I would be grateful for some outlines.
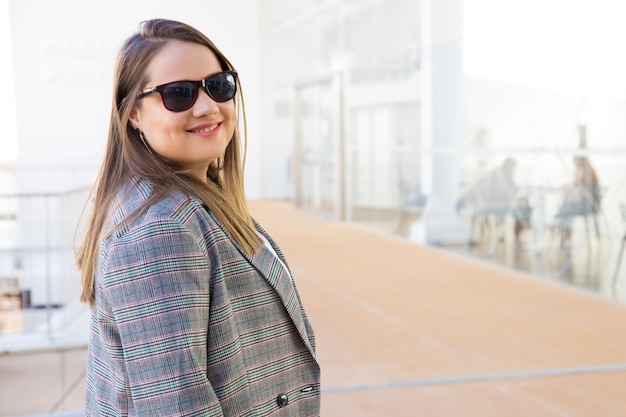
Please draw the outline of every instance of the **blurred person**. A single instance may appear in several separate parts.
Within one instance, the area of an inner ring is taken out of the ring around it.
[[[598,232],[597,220],[595,214],[600,210],[601,204],[601,192],[599,180],[596,172],[594,168],[587,157],[573,157],[574,173],[573,183],[567,187],[564,193],[563,202],[556,216],[557,224],[559,227],[563,244],[568,244],[571,237],[571,229],[572,221],[575,216],[581,216],[594,215],[594,219],[596,223],[596,232]]]
[[[530,208],[525,198],[518,198],[519,188],[514,179],[514,175],[517,164],[513,158],[507,158],[498,166],[489,172],[473,184],[469,188],[459,202],[458,207],[469,209],[472,214],[472,222],[475,226],[481,221],[488,221],[490,217],[495,219],[498,228],[507,215],[512,215],[514,219],[514,234],[516,242],[518,242],[522,231],[529,226],[530,218]]]
[[[105,158],[96,184],[90,226],[77,256],[83,279],[82,300],[92,306],[86,385],[86,416],[318,416],[320,412],[320,369],[315,357],[315,337],[283,254],[271,237],[250,217],[244,196],[243,171],[245,141],[238,124],[246,121],[238,76],[232,64],[207,37],[194,28],[180,22],[159,19],[142,22],[137,33],[127,39],[118,55],[110,127]]]

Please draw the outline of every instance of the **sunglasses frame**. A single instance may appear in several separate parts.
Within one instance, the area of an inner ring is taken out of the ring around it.
[[[198,93],[201,88],[205,91],[210,98],[216,102],[226,102],[234,98],[237,92],[237,82],[238,72],[235,70],[230,70],[228,71],[223,71],[209,76],[203,79],[197,81],[185,80],[180,80],[166,83],[158,86],[145,89],[140,92],[137,97],[138,100],[143,98],[153,93],[158,92],[160,95],[163,106],[168,110],[174,112],[181,112],[190,109],[195,103],[198,97]],[[178,83],[191,83],[193,87],[194,96],[188,107],[181,109],[173,110],[166,105],[163,95],[164,89],[173,84],[177,84]],[[225,100],[220,100],[215,98],[208,87],[208,80],[224,74],[231,74],[234,78],[234,89],[232,97]]]

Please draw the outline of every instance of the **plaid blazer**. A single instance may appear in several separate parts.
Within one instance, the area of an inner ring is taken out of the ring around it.
[[[214,216],[196,199],[174,194],[153,205],[144,215],[110,235],[101,243],[96,280],[96,299],[92,312],[86,387],[86,416],[320,416],[320,369],[315,356],[315,338],[283,255],[278,247],[261,227],[255,223],[257,229],[270,243],[278,258],[266,246],[251,257],[244,253]],[[135,181],[126,190],[113,215],[113,225],[118,223],[150,195],[150,185]]]

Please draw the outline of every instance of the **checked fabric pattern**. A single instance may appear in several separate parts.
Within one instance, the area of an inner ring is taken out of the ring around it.
[[[154,205],[133,223],[117,229],[104,240],[101,246],[96,284],[96,302],[93,308],[87,374],[86,416],[318,416],[320,404],[320,369],[315,356],[315,338],[282,252],[267,233],[256,223],[257,229],[271,245],[275,254],[265,246],[250,258],[239,248],[216,219],[199,201],[180,194],[173,194]],[[150,195],[150,184],[133,181],[121,194],[112,217],[112,228]]]

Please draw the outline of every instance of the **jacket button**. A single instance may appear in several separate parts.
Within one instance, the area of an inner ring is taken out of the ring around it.
[[[277,398],[277,403],[280,408],[285,407],[287,404],[288,406],[289,399],[287,395],[283,393],[284,394],[280,394]]]

